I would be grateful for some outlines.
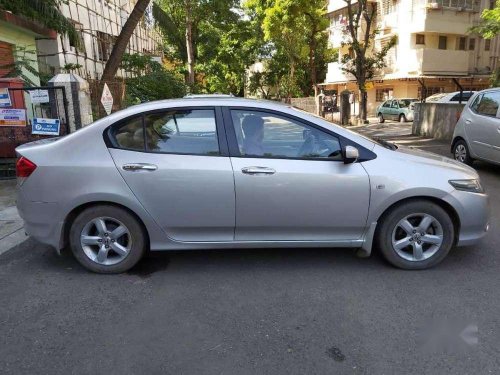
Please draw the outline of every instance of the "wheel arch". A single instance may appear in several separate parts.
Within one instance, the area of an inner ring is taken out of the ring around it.
[[[388,206],[379,216],[377,219],[377,225],[375,230],[373,242],[379,234],[380,228],[380,224],[384,218],[386,216],[394,209],[400,205],[405,204],[409,202],[423,200],[428,201],[434,203],[442,208],[450,217],[452,221],[454,228],[454,234],[453,245],[456,245],[459,237],[461,224],[459,215],[453,206],[447,202],[442,199],[436,197],[423,195],[425,196],[417,196],[404,198],[397,201]]]
[[[63,248],[69,244],[69,236],[71,225],[79,214],[85,210],[91,207],[100,206],[112,206],[120,208],[126,211],[136,218],[136,219],[142,228],[145,235],[147,248],[149,248],[150,242],[150,234],[143,220],[138,214],[128,207],[124,205],[115,202],[105,201],[93,201],[89,202],[83,203],[73,208],[66,216],[64,220],[62,229],[61,234],[60,244],[59,248]]]
[[[451,145],[450,152],[452,153],[454,152],[454,148],[457,142],[461,140],[462,141],[463,141],[468,145],[467,141],[461,136],[457,136],[455,137],[454,137],[451,143]],[[470,147],[469,148],[470,150]]]

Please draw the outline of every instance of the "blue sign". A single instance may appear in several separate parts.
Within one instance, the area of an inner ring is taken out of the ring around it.
[[[8,88],[0,88],[0,107],[10,107],[11,105],[11,101],[9,93]]]
[[[58,136],[60,132],[60,120],[58,119],[37,118],[33,118],[32,125],[32,134],[45,135],[54,135]]]

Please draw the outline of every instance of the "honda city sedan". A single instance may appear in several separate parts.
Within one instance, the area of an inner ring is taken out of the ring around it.
[[[477,173],[470,167],[448,158],[367,138],[285,104],[228,97],[194,97],[147,103],[121,110],[65,137],[34,142],[17,147],[18,209],[30,236],[57,249],[70,248],[78,261],[89,270],[101,273],[121,273],[133,267],[147,251],[213,249],[326,247],[357,249],[359,256],[369,256],[373,248],[378,248],[390,263],[403,269],[423,269],[439,264],[453,247],[476,244],[488,230],[487,209],[488,203]]]

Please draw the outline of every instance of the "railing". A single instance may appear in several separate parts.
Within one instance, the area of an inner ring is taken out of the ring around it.
[[[426,7],[432,9],[437,9],[446,8],[460,10],[464,10],[478,12],[480,9],[480,0],[426,0],[425,3]]]

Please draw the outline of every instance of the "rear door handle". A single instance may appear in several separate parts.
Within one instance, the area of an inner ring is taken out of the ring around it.
[[[153,171],[157,170],[157,166],[153,164],[141,163],[131,163],[127,164],[124,164],[122,167],[123,170],[128,171],[135,171],[140,170]]]
[[[248,167],[242,168],[242,173],[252,175],[264,174],[271,175],[275,173],[276,172],[274,169],[265,167],[253,166],[252,167]]]
[[[465,122],[466,124],[470,124],[471,122],[471,120],[470,119],[466,119]]]

